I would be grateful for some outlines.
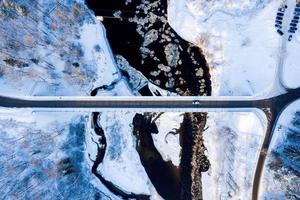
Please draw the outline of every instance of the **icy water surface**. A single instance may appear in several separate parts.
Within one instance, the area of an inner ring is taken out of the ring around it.
[[[130,1],[118,0],[104,0],[100,1],[92,0],[87,1],[90,8],[94,11],[96,16],[101,16],[107,32],[107,36],[114,54],[119,55],[126,59],[130,65],[142,73],[149,81],[162,88],[176,93],[180,95],[211,95],[211,85],[209,71],[204,58],[199,48],[183,40],[169,25],[167,21],[167,1],[154,1],[134,0]],[[202,142],[202,129],[198,127],[193,127],[191,123],[196,117],[194,114],[186,115],[185,131],[181,133],[183,148],[182,162],[179,168],[175,167],[169,162],[165,162],[155,147],[151,135],[151,130],[146,122],[151,118],[151,113],[142,115],[137,114],[133,120],[134,132],[138,140],[137,147],[142,163],[152,183],[155,187],[158,193],[165,199],[191,199],[191,188],[198,187],[199,194],[201,197],[201,175],[197,176],[193,175],[197,180],[191,180],[191,169],[192,149],[198,145],[193,142],[197,138]],[[143,88],[138,92],[144,96],[153,95],[147,89]],[[201,128],[205,123],[205,115],[201,116]],[[143,120],[141,128],[137,125],[138,119]],[[198,148],[203,148],[201,143]],[[195,168],[201,167],[200,165]]]
[[[130,1],[118,0],[105,0],[101,1],[89,0],[87,2],[89,6],[95,13],[95,15],[103,17],[103,22],[107,30],[107,36],[114,53],[123,56],[129,63],[132,66],[143,73],[150,81],[164,89],[175,92],[182,95],[210,95],[211,91],[210,86],[210,76],[206,62],[199,48],[187,42],[177,35],[175,31],[170,27],[167,21],[167,1],[148,1],[134,0]]]

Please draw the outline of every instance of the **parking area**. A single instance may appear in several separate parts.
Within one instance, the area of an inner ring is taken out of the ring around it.
[[[288,41],[292,41],[294,35],[298,29],[298,25],[300,16],[300,0],[298,2],[298,0],[295,2],[297,3],[292,6],[295,7],[291,9],[293,9],[292,15],[289,18],[285,19],[287,17],[287,13],[288,6],[286,3],[282,3],[278,9],[276,15],[275,21],[275,25],[274,25],[278,34],[281,36],[287,34]],[[285,24],[288,26],[285,30],[284,25]]]

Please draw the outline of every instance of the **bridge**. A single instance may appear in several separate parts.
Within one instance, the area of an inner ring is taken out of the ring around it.
[[[290,102],[294,101],[300,97],[300,88],[289,90],[285,93],[275,96],[266,98],[258,97],[243,97],[245,96],[237,97],[215,97],[193,96],[148,96],[150,97],[142,96],[98,96],[94,97],[60,96],[34,96],[18,97],[0,96],[0,107],[19,108],[54,109],[58,109],[62,111],[70,109],[77,111],[105,111],[124,110],[147,111],[150,109],[161,111],[173,111],[184,112],[193,111],[197,112],[202,111],[220,110],[229,111],[234,111],[251,109],[256,108],[263,110],[267,109],[280,110]]]
[[[173,111],[184,112],[193,111],[197,112],[202,111],[208,111],[212,109],[232,110],[241,109],[261,108],[272,99],[263,99],[247,97],[200,97],[158,96],[107,96],[85,97],[75,97],[70,96],[54,97],[10,97],[0,96],[0,106],[5,107],[24,108],[47,109],[56,109],[62,111],[66,111],[71,109],[74,111],[118,111],[122,110],[143,111],[154,110],[163,112],[166,111]]]
[[[157,111],[162,112],[162,111],[193,112],[224,111],[242,111],[240,112],[249,111],[255,109],[259,109],[263,111],[267,117],[268,123],[266,132],[260,152],[254,176],[252,192],[252,200],[258,200],[259,186],[265,161],[276,123],[281,112],[292,102],[300,98],[300,88],[287,90],[285,93],[279,95],[266,98],[254,97],[211,97],[195,96],[191,97],[183,96],[152,97],[138,96],[132,97],[124,96],[78,97],[61,97],[39,97],[35,96],[31,97],[14,97],[0,96],[0,106],[10,108],[24,108],[49,111],[53,110],[58,111],[88,111],[92,112],[99,111],[128,111],[153,112]]]
[[[285,58],[287,35],[285,35],[280,42],[279,49],[279,53],[273,85],[270,94],[280,91],[280,95],[265,97],[180,97],[176,96],[160,97],[136,97],[106,96],[96,97],[68,97],[64,96],[60,97],[18,97],[0,96],[0,107],[27,109],[39,111],[72,111],[76,112],[81,111],[93,112],[98,111],[124,111],[153,112],[173,111],[180,112],[208,112],[213,111],[240,112],[251,111],[254,109],[259,109],[263,111],[267,117],[268,121],[267,128],[257,163],[252,186],[252,200],[258,200],[259,186],[265,161],[276,123],[282,111],[292,102],[300,98],[300,88],[288,90],[282,77]],[[98,10],[98,15],[108,17],[114,17],[113,14],[103,10]],[[128,16],[133,13],[125,12]],[[287,31],[287,24],[283,28]],[[110,51],[113,60],[113,55]],[[108,40],[107,45],[109,46]]]

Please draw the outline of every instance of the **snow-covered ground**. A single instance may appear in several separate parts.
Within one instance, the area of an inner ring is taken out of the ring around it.
[[[0,180],[0,186],[3,198],[10,198],[15,197],[19,199],[26,198],[42,197],[48,199],[62,198],[67,199],[71,196],[77,199],[90,199],[97,194],[104,199],[106,195],[114,199],[119,199],[105,188],[101,183],[91,172],[91,168],[97,152],[97,145],[91,140],[97,141],[97,136],[93,132],[89,113],[59,112],[35,112],[28,109],[19,110],[0,108],[0,125],[1,129],[0,144],[0,161],[1,165]],[[103,163],[99,166],[98,171],[107,179],[125,191],[152,195],[154,199],[159,199],[157,192],[151,183],[141,163],[135,148],[135,142],[132,132],[132,128],[129,119],[132,119],[135,113],[121,113],[101,113],[100,122],[107,138],[108,145]]]
[[[300,32],[298,31],[293,35],[293,39],[291,42],[287,43],[287,51],[283,71],[283,80],[285,85],[290,88],[295,88],[300,87],[300,81],[299,77],[300,71],[300,60],[299,56],[300,42]],[[300,28],[299,24],[298,27]]]
[[[265,94],[271,90],[276,70],[277,62],[280,55],[280,49],[281,39],[274,26],[277,9],[280,5],[281,1],[273,0],[265,0],[261,1],[253,0],[244,1],[234,0],[230,1],[226,0],[218,1],[182,0],[171,0],[168,9],[168,20],[171,26],[185,39],[201,47],[210,66],[213,84],[212,87],[213,95],[254,95]]]
[[[135,147],[136,143],[134,139],[133,132],[131,124],[129,120],[133,118],[136,113],[128,112],[121,113],[119,112],[106,112],[101,114],[100,119],[100,123],[105,133],[108,145],[107,146],[106,152],[103,163],[99,168],[100,172],[105,175],[105,178],[117,184],[119,187],[128,192],[132,192],[136,194],[151,194],[152,185],[140,161],[140,159]]]
[[[93,14],[86,6],[83,0],[69,1],[60,2],[43,0],[34,2],[28,0],[24,1],[1,1],[0,22],[0,39],[1,43],[0,62],[0,83],[2,87],[0,89],[0,94],[21,95],[36,95],[40,96],[51,95],[89,95],[90,90],[95,86],[108,85],[113,81],[118,78],[118,73],[108,46],[104,28],[102,24],[97,21]]]
[[[86,6],[83,0],[67,1],[62,2],[54,1],[5,1],[0,1],[0,39],[1,43],[0,62],[0,94],[7,95],[63,96],[72,95],[90,95],[91,89],[105,85],[110,86],[112,82],[117,81],[113,87],[98,91],[97,95],[113,96],[122,95],[130,96],[133,94],[125,80],[121,78],[107,40],[104,27]],[[29,110],[8,110],[0,108],[0,122],[2,128],[0,154],[2,168],[0,178],[2,197],[12,199],[16,194],[19,200],[25,195],[24,190],[32,190],[25,198],[42,197],[46,199],[70,198],[71,196],[75,199],[87,199],[96,198],[105,199],[103,192],[113,199],[118,199],[105,188],[91,172],[91,168],[97,152],[97,145],[93,141],[99,141],[91,126],[90,113],[54,112],[44,112],[33,113]],[[108,146],[103,163],[99,166],[98,170],[107,180],[112,182],[118,187],[129,192],[151,194],[156,198],[157,194],[140,162],[139,157],[135,149],[131,126],[134,113],[102,113],[99,123],[103,128],[107,139]],[[70,176],[58,177],[57,173],[67,173],[62,170],[56,172],[57,165],[69,166],[68,162],[64,160],[67,156],[78,161],[74,167],[70,166]],[[28,180],[32,176],[41,176],[36,179]],[[19,164],[21,169],[13,171]],[[47,180],[47,172],[52,179]],[[78,131],[73,128],[79,124]],[[19,172],[23,175],[15,178]],[[39,156],[46,155],[42,160]],[[36,154],[40,160],[35,160]],[[9,146],[12,150],[8,151]]]
[[[251,193],[253,177],[255,168],[265,131],[265,120],[261,113],[256,114],[255,113],[209,113],[207,124],[208,129],[204,133],[204,143],[207,149],[207,156],[211,163],[211,167],[207,173],[202,173],[202,181],[203,195],[204,199],[251,199]]]
[[[300,82],[298,77],[296,76],[300,73],[300,69],[298,52],[300,48],[300,34],[299,30],[294,33],[290,33],[289,30],[291,26],[290,24],[294,19],[295,21],[295,16],[294,12],[296,7],[296,1],[292,1],[290,0],[286,3],[288,7],[285,13],[284,17],[287,22],[285,26],[286,26],[285,30],[283,29],[284,31],[286,43],[285,48],[285,52],[283,52],[282,56],[284,63],[283,61],[282,71],[279,73],[282,73],[282,80],[284,85],[288,88],[296,88],[300,86]],[[299,23],[297,23],[297,27],[299,28]],[[288,41],[289,36],[291,41],[288,42]]]
[[[284,110],[279,119],[275,128],[274,135],[271,142],[266,162],[262,176],[262,181],[260,187],[260,199],[270,200],[285,199],[295,200],[300,198],[300,127],[300,99],[290,105]]]
[[[109,85],[116,80],[120,80],[112,89],[100,91],[97,95],[133,95],[125,80],[121,78],[106,39],[104,27],[85,6],[82,0],[60,2],[43,0],[35,2],[29,0],[19,1],[2,0],[0,4],[0,85],[0,94],[19,95],[89,95],[92,89],[104,85]],[[4,198],[31,198],[47,194],[48,199],[63,198],[70,194],[76,199],[91,199],[98,195],[105,199],[103,192],[116,199],[90,172],[91,164],[88,153],[93,160],[96,154],[96,145],[90,138],[97,139],[90,125],[89,113],[34,113],[29,110],[16,110],[0,109],[0,116],[0,190]],[[171,26],[184,38],[201,47],[211,68],[213,95],[254,95],[265,94],[271,89],[275,74],[280,49],[281,39],[274,28],[274,20],[281,1],[273,0],[233,0],[211,1],[189,0],[169,0],[168,19]],[[205,199],[235,199],[249,199],[254,170],[265,129],[265,120],[260,114],[254,113],[210,113],[204,139],[207,150],[207,155],[212,165],[209,173],[203,173],[203,192]],[[135,139],[132,134],[131,124],[134,113],[125,112],[121,113],[102,113],[99,122],[107,137],[107,152],[98,170],[105,178],[124,190],[130,192],[157,195],[144,170],[134,147]],[[159,133],[153,136],[155,144],[165,160],[170,160],[178,166],[180,158],[180,148],[178,135],[167,134],[179,128],[182,118],[181,113],[164,113],[157,121]],[[300,37],[297,32],[292,42],[287,44],[287,52],[283,70],[285,84],[290,87],[299,86],[297,58]],[[269,195],[281,187],[271,185],[265,191]],[[299,183],[299,179],[288,172],[284,180],[292,179]],[[268,172],[265,176],[266,182],[275,180],[272,173]],[[151,92],[159,90],[161,94],[170,94],[150,84]],[[278,138],[273,145],[280,143]],[[286,124],[292,118],[287,118]]]
[[[185,113],[174,113],[169,112],[165,113],[162,113],[160,117],[156,120],[156,124],[158,129],[158,133],[156,134],[152,134],[155,146],[162,156],[165,161],[172,161],[173,165],[178,166],[179,166],[180,162],[180,157],[181,147],[179,143],[179,134],[178,130],[183,120],[183,114]]]
[[[29,109],[19,110],[8,109],[0,108],[0,163],[1,167],[0,174],[1,199],[68,199],[72,196],[73,199],[93,199],[96,195],[101,199],[109,199],[103,194],[105,193],[112,198],[118,199],[101,185],[86,164],[85,159],[86,148],[84,138],[86,127],[86,123],[89,117],[87,113],[63,113],[47,112],[49,113],[33,112]]]
[[[214,96],[226,95],[230,96],[241,95],[267,95],[271,92],[279,92],[277,87],[273,88],[281,77],[274,77],[278,74],[283,76],[284,84],[289,87],[297,87],[299,83],[297,76],[299,68],[296,56],[299,48],[299,33],[297,32],[291,42],[286,41],[287,37],[281,38],[274,27],[277,10],[284,1],[270,0],[250,0],[246,1],[236,0],[209,1],[191,0],[170,0],[168,7],[168,20],[171,26],[185,39],[201,47],[209,65],[212,78],[212,91]],[[251,199],[251,191],[254,172],[262,142],[265,135],[266,120],[262,113],[253,112],[251,113],[209,113],[207,124],[208,128],[204,136],[205,145],[208,150],[207,155],[211,163],[211,170],[207,173],[202,173],[203,191],[204,199]],[[295,1],[288,1],[289,6],[295,6]],[[282,60],[282,71],[278,69]],[[282,47],[286,43],[286,53]],[[294,8],[289,8],[291,13]]]

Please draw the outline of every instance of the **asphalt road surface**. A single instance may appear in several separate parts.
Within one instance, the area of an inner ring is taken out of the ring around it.
[[[176,108],[180,109],[191,108],[255,108],[263,109],[268,108],[276,108],[280,110],[283,107],[289,103],[299,98],[300,94],[300,88],[291,90],[284,94],[264,99],[238,98],[218,97],[220,98],[212,97],[207,97],[203,98],[199,97],[131,97],[96,97],[78,98],[74,97],[74,99],[62,97],[32,97],[23,99],[19,98],[0,96],[0,106],[12,108],[74,108],[72,109],[81,108],[87,108],[91,109],[95,108],[111,108],[113,112],[114,108],[138,108],[142,111],[145,108]]]
[[[106,108],[113,110],[117,108],[138,108],[141,112],[143,109],[154,108],[175,108],[184,110],[190,108],[201,108],[205,109],[214,108],[228,109],[233,108],[257,108],[264,111],[269,120],[268,126],[260,153],[255,172],[252,193],[252,200],[258,200],[259,186],[264,165],[266,157],[272,137],[272,134],[278,118],[281,112],[292,102],[300,98],[300,88],[288,90],[286,93],[280,95],[264,99],[238,98],[221,98],[207,97],[203,98],[199,97],[139,97],[103,97],[75,98],[43,97],[32,97],[24,99],[10,97],[0,96],[0,106],[4,107],[15,108],[67,108],[78,109],[87,108],[91,109]],[[194,104],[196,100],[198,104]]]
[[[141,97],[137,98],[133,97],[127,97],[123,99],[119,97],[104,98],[98,97],[91,97],[84,99],[76,99],[78,98],[70,99],[59,99],[53,100],[53,97],[49,100],[45,99],[34,98],[30,99],[23,99],[8,97],[0,96],[0,106],[4,107],[17,108],[72,108],[76,110],[76,108],[90,108],[88,109],[97,108],[111,108],[112,112],[116,108],[139,108],[142,112],[143,108],[176,108],[180,109],[191,108],[257,108],[261,107],[264,102],[269,101],[267,100],[262,101],[260,100],[210,100],[206,98],[197,100],[183,98],[181,99],[175,98],[170,97],[169,99],[165,98],[157,97]]]

